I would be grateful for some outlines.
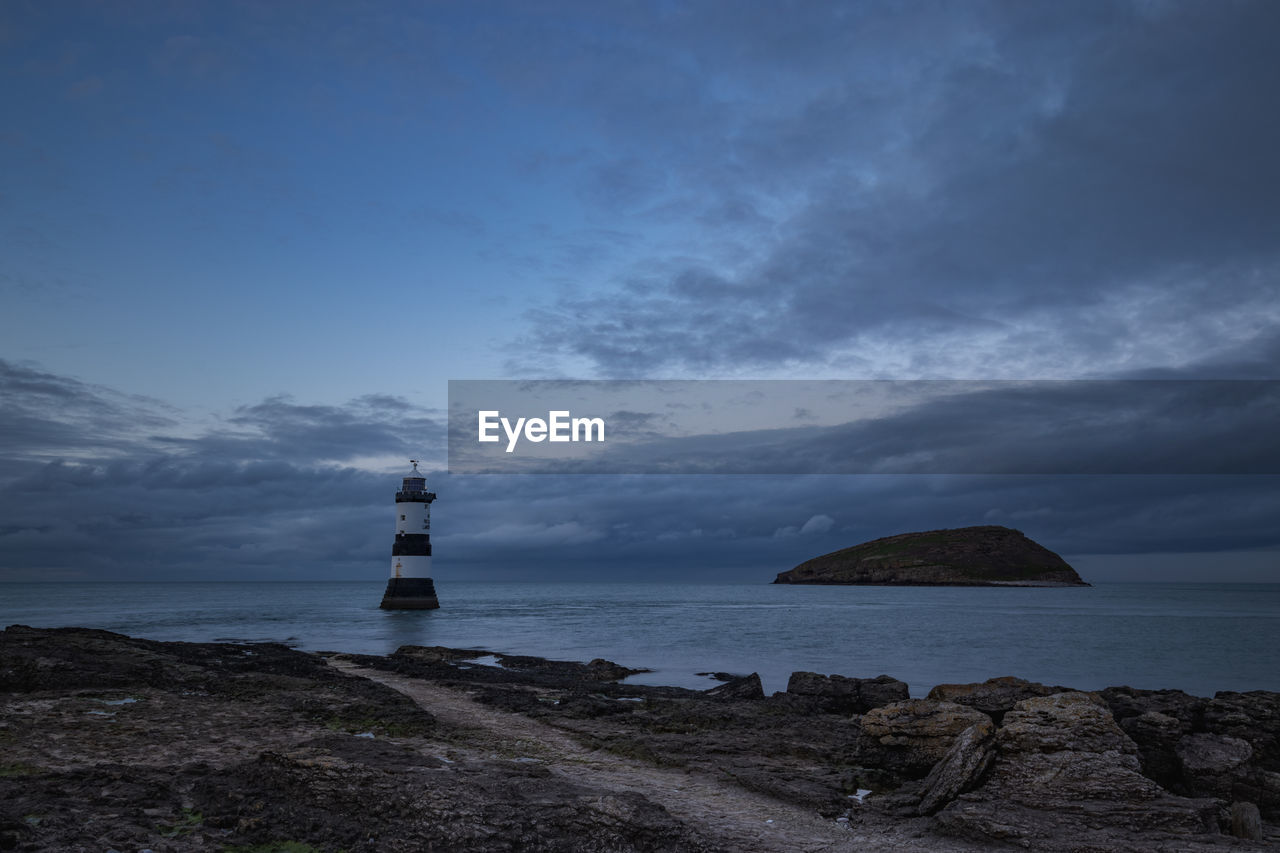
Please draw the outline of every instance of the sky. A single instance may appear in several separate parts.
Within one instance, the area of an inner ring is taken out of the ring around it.
[[[904,531],[996,523],[1015,527],[1071,560],[1089,580],[1280,580],[1280,481],[1274,473],[588,476],[448,474],[444,466],[449,379],[1280,379],[1280,55],[1274,50],[1280,7],[1271,0],[783,3],[61,2],[12,1],[0,12],[0,580],[381,579],[388,569],[393,493],[410,457],[425,460],[433,490],[435,578],[762,580],[825,551]],[[1195,447],[1216,410],[1210,399],[1157,433],[1170,447]],[[1143,446],[1151,424],[1133,418],[1116,446]],[[913,424],[946,437],[948,418],[925,411]]]

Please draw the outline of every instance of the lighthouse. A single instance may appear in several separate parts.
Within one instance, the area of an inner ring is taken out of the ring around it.
[[[431,575],[430,505],[436,498],[435,494],[426,490],[425,477],[418,470],[418,460],[410,460],[413,466],[413,473],[404,477],[401,490],[395,493],[396,531],[392,551],[392,561],[390,579],[380,605],[381,609],[437,609],[439,605]]]

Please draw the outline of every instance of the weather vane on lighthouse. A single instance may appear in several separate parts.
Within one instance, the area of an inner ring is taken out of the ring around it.
[[[431,575],[430,505],[436,498],[435,494],[426,490],[425,477],[418,470],[418,460],[410,460],[414,471],[403,478],[402,489],[395,494],[396,532],[392,550],[392,565],[390,579],[380,605],[381,609],[437,609],[439,605]]]

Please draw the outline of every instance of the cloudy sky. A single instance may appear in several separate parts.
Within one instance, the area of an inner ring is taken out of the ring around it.
[[[410,455],[432,462],[437,578],[648,577],[765,579],[816,553],[905,530],[997,522],[1022,529],[1098,580],[1280,580],[1280,477],[1272,474],[477,476],[444,473],[446,381],[489,378],[1028,379],[1280,379],[1280,53],[1280,6],[1269,0],[950,3],[494,3],[14,2],[0,12],[0,579],[381,578],[387,569],[394,484]],[[1158,440],[1193,450],[1204,434],[1161,424]],[[1186,412],[1188,423],[1215,419],[1212,394]],[[1120,443],[1141,447],[1148,424],[1132,419]],[[945,433],[945,417],[913,419]]]

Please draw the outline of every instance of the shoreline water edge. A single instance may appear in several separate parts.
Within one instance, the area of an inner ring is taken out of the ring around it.
[[[756,674],[714,673],[721,685],[704,691],[621,682],[638,670],[600,659],[580,664],[482,649],[406,646],[389,655],[297,651],[277,643],[162,643],[94,629],[13,626],[0,633],[0,849],[84,851],[591,850],[1071,850],[1265,850],[1280,843],[1280,692],[1220,692],[1210,699],[1177,691],[1112,687],[1090,693],[1003,676],[980,683],[939,685],[917,700],[896,678],[793,673],[785,690],[766,695]]]
[[[307,651],[330,649],[386,656],[402,646],[493,647],[549,658],[580,661],[601,657],[656,669],[630,678],[633,682],[704,689],[715,684],[698,672],[759,672],[766,692],[783,691],[794,671],[872,675],[887,672],[908,683],[913,697],[922,698],[939,682],[977,682],[1002,674],[1093,691],[1119,683],[1148,689],[1175,688],[1204,697],[1219,691],[1280,690],[1274,651],[1280,644],[1280,585],[1109,584],[1067,589],[935,587],[830,587],[749,583],[470,582],[450,579],[444,608],[426,613],[378,610],[382,582],[5,584],[0,589],[0,625],[90,626],[148,639],[208,642],[279,642]]]

